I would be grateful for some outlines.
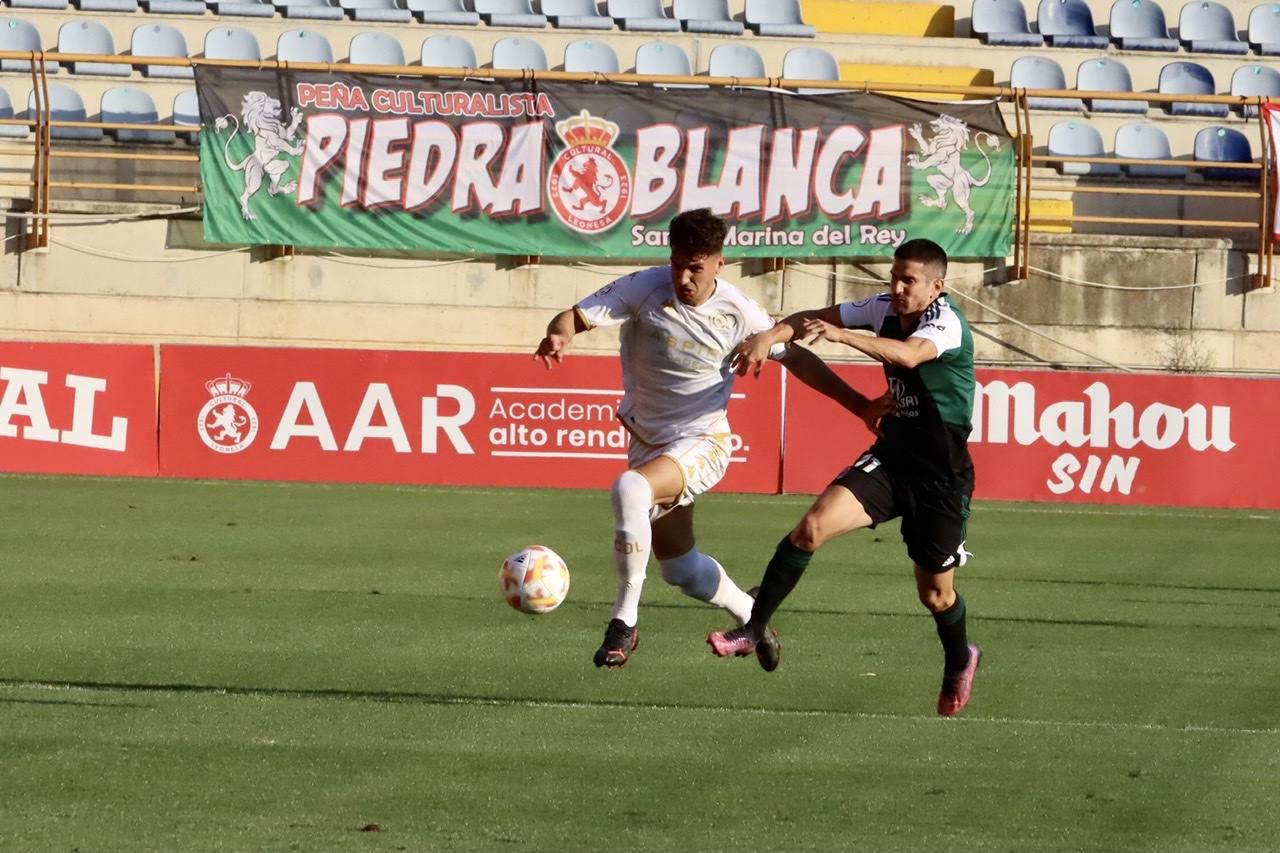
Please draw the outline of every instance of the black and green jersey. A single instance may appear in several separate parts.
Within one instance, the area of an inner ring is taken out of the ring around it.
[[[841,304],[841,320],[845,328],[868,329],[880,337],[902,340],[917,336],[933,341],[940,355],[911,369],[884,365],[885,376],[897,403],[896,412],[881,421],[882,435],[876,444],[881,459],[906,466],[914,475],[947,481],[958,475],[972,483],[972,466],[967,447],[976,386],[973,340],[967,320],[943,293],[923,313],[914,331],[905,332],[892,308],[891,297],[886,293],[865,300]]]

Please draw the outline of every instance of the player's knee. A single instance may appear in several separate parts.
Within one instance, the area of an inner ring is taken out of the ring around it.
[[[702,600],[708,600],[714,595],[719,582],[719,573],[712,564],[696,547],[679,556],[660,560],[664,581],[678,587],[687,595]]]
[[[955,594],[954,590],[929,587],[918,587],[918,596],[921,603],[930,613],[939,613],[948,609],[955,602]]]
[[[808,551],[816,551],[829,537],[826,532],[819,516],[813,513],[807,513],[797,525],[790,535],[791,541],[795,546]]]
[[[621,519],[628,513],[648,513],[653,501],[653,492],[648,480],[641,474],[633,470],[629,470],[622,473],[614,483],[611,492],[611,497],[615,518]]]

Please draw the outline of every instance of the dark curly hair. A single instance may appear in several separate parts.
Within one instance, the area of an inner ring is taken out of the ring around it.
[[[721,254],[728,231],[728,224],[708,208],[700,208],[683,212],[671,220],[669,231],[669,245],[672,253],[688,256],[705,256]]]

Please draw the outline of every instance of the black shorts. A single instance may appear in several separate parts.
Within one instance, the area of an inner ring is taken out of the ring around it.
[[[909,471],[906,466],[887,463],[878,458],[874,448],[863,454],[833,480],[831,484],[845,487],[858,499],[872,520],[872,527],[897,517],[902,517],[901,532],[909,557],[924,570],[939,573],[956,568],[961,558],[961,547],[966,537],[966,528],[973,485],[972,476],[924,477]]]

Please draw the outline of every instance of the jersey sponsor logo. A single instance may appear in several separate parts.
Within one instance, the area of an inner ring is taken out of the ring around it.
[[[246,398],[252,387],[251,383],[246,380],[233,377],[228,373],[222,377],[206,381],[205,388],[212,396],[200,410],[197,420],[199,436],[206,446],[217,453],[232,454],[245,450],[252,444],[258,434],[259,422],[257,412]]]
[[[919,396],[908,393],[908,387],[900,378],[891,376],[887,380],[896,402],[895,416],[909,418],[919,417]]]
[[[619,126],[601,117],[593,116],[584,109],[576,116],[556,123],[556,131],[567,146],[552,163],[547,182],[547,189],[552,208],[563,223],[578,233],[591,234],[603,232],[615,225],[625,216],[631,199],[631,179],[625,163],[612,147],[619,134]]]

